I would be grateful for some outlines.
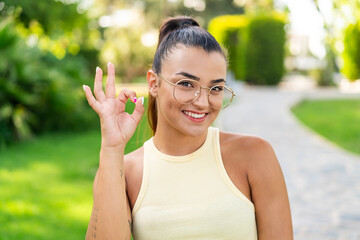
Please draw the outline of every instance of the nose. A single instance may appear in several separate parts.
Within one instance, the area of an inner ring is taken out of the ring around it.
[[[207,89],[205,89],[201,88],[200,90],[196,92],[197,99],[193,102],[193,105],[198,106],[200,108],[204,108],[209,106],[208,96],[208,92]]]

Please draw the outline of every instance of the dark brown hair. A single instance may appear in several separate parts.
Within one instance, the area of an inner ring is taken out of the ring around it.
[[[167,57],[171,50],[179,44],[181,44],[187,47],[195,47],[202,48],[206,53],[217,52],[223,55],[226,62],[226,55],[220,45],[210,33],[204,29],[200,27],[198,23],[190,17],[182,16],[180,17],[173,17],[165,20],[160,28],[158,43],[152,66],[153,72],[160,74],[162,61]],[[154,134],[155,134],[157,126],[157,115],[156,98],[155,98],[149,94],[148,119],[151,128]]]

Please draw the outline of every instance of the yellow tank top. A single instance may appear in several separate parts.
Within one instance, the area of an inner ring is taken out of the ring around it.
[[[132,232],[134,240],[157,240],[226,239],[236,239],[253,240],[257,239],[257,233],[254,208],[252,202],[241,193],[228,177],[221,158],[219,139],[219,132],[217,128],[209,127],[207,137],[203,145],[193,153],[183,156],[175,156],[167,155],[159,151],[155,146],[152,138],[144,143],[144,158],[143,177],[139,195],[132,210],[133,224]]]

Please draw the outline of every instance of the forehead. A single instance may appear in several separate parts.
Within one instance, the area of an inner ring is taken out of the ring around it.
[[[205,52],[202,48],[192,47],[187,47],[183,45],[179,45],[173,49],[169,53],[167,57],[163,60],[161,68],[162,70],[162,74],[169,76],[173,76],[175,73],[183,71],[204,79],[210,79],[225,78],[226,74],[226,62],[224,57],[221,53],[215,52]]]

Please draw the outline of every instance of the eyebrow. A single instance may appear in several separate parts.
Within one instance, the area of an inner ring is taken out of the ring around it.
[[[190,79],[192,79],[198,81],[200,80],[200,78],[193,75],[189,73],[185,72],[179,72],[174,75],[181,75],[186,77]],[[221,79],[211,80],[211,83],[215,83],[226,82],[223,78],[219,78]]]

